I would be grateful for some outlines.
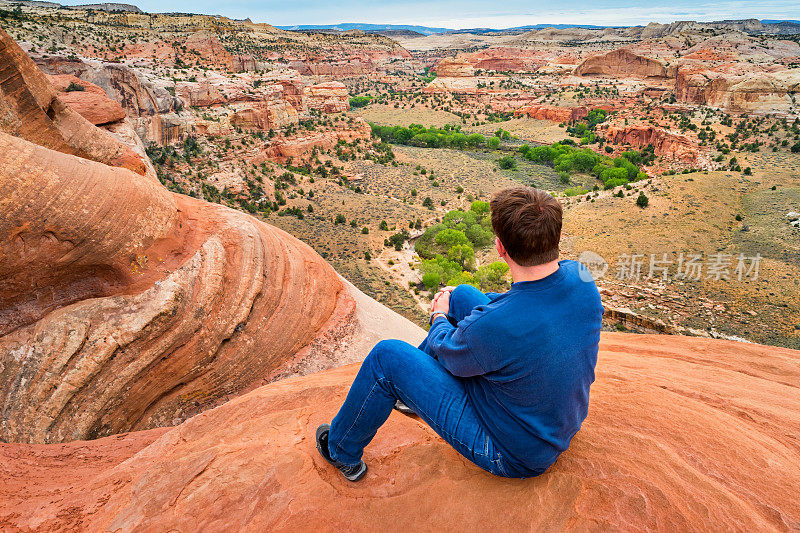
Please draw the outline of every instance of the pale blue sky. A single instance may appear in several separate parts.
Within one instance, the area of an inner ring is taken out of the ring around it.
[[[347,0],[336,2],[305,0],[265,0],[255,1],[229,0],[222,2],[215,0],[118,0],[133,3],[148,12],[187,12],[224,15],[233,18],[250,18],[256,22],[265,22],[276,25],[313,24],[326,24],[352,22],[419,25],[454,28],[490,27],[499,28],[538,24],[559,24],[632,25],[645,24],[651,21],[663,23],[678,20],[701,20],[708,21],[734,18],[783,19],[800,19],[800,0],[723,0],[719,1],[691,0],[612,1],[570,0],[447,0],[443,1],[395,0],[378,2],[367,0]],[[65,5],[87,3],[91,0],[61,0]]]

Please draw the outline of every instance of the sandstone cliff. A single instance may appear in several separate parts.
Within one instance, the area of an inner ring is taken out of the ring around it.
[[[340,82],[328,82],[320,84],[304,87],[303,90],[304,102],[308,109],[313,109],[321,111],[325,113],[337,113],[344,112],[350,109],[349,100],[349,95],[346,86]]]
[[[674,77],[674,69],[670,70],[664,63],[659,60],[643,56],[623,48],[600,55],[591,57],[585,60],[576,67],[575,74],[580,76],[599,75],[618,77],[663,78]]]
[[[557,122],[571,122],[583,119],[588,116],[588,108],[584,106],[570,107],[564,107],[541,104],[532,104],[522,107],[514,112],[514,116],[526,116],[533,119],[546,120]]]
[[[692,62],[687,62],[679,66],[675,89],[677,99],[682,102],[717,107],[733,113],[790,114],[797,108],[792,96],[800,91],[800,72],[793,70],[769,72],[754,68],[746,70],[723,66],[712,69],[704,68]]]
[[[470,77],[474,76],[474,68],[472,64],[465,59],[451,58],[446,58],[437,63],[435,70],[438,77],[446,78],[453,77],[457,78],[462,77]]]
[[[632,148],[640,150],[651,144],[654,148],[654,153],[668,160],[679,161],[693,166],[702,167],[711,166],[710,158],[707,153],[702,152],[697,144],[684,135],[670,132],[662,128],[648,124],[639,124],[627,126],[609,126],[605,131],[606,140],[610,143],[628,145]]]

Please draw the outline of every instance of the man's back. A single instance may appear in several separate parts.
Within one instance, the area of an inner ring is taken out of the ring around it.
[[[603,310],[595,283],[583,281],[579,276],[579,264],[573,261],[561,261],[556,272],[540,280],[515,283],[507,293],[490,295],[491,302],[477,308],[459,324],[453,335],[431,347],[446,368],[454,357],[464,357],[455,373],[464,377],[471,403],[495,444],[509,458],[532,470],[545,470],[565,450],[588,412],[589,386],[593,382]]]

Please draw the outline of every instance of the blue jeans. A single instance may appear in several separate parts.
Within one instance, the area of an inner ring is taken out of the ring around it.
[[[344,404],[332,422],[329,437],[329,449],[331,457],[347,464],[357,464],[361,459],[364,448],[374,437],[379,427],[386,421],[398,399],[412,409],[459,453],[484,470],[503,477],[520,477],[503,458],[476,415],[461,379],[450,374],[426,349],[427,339],[417,348],[400,340],[387,340],[379,342],[366,357],[351,387]],[[460,285],[451,294],[448,320],[456,324],[471,312],[475,306],[488,303],[490,298],[470,285]]]

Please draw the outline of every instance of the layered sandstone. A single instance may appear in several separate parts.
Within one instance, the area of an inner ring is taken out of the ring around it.
[[[711,69],[702,68],[695,64],[690,63],[679,68],[675,88],[676,97],[680,102],[717,107],[733,113],[790,114],[796,107],[793,95],[800,91],[800,72],[793,70],[786,70],[774,72],[766,72],[755,69],[744,70],[740,68],[722,67]]]
[[[475,69],[501,71],[535,71],[540,65],[544,64],[534,49],[527,49],[511,47],[495,47],[470,54],[467,58]]]
[[[625,78],[629,77],[652,78],[661,78],[674,77],[674,69],[669,69],[662,61],[637,54],[629,50],[622,48],[601,55],[590,57],[579,64],[575,69],[574,73],[579,76],[600,75]]]
[[[62,100],[43,72],[39,70],[30,58],[10,37],[6,32],[0,29],[0,130],[57,151],[97,160],[112,166],[125,168],[140,174],[148,174],[148,165],[144,158],[129,147],[122,144],[109,134],[98,129]]]
[[[329,150],[333,148],[341,141],[348,143],[356,141],[369,141],[371,137],[371,128],[361,117],[357,117],[347,128],[311,133],[289,138],[282,138],[274,140],[263,152],[263,158],[283,164],[290,160],[297,162],[308,157],[316,150]]]
[[[679,161],[690,165],[703,167],[708,166],[710,162],[707,154],[702,153],[698,145],[685,135],[670,132],[662,128],[649,124],[638,124],[627,126],[609,126],[605,132],[607,143],[628,145],[632,148],[639,150],[649,145],[653,145],[655,154],[668,160]]]
[[[308,109],[313,109],[321,111],[325,113],[337,113],[344,112],[350,109],[349,102],[349,96],[347,88],[343,83],[334,81],[315,85],[307,86],[303,88],[303,100]]]
[[[314,449],[314,428],[334,417],[357,370],[352,366],[267,385],[172,428],[157,429],[93,441],[45,446],[0,445],[0,523],[15,529],[278,531],[321,529],[356,531],[460,531],[495,526],[507,531],[549,530],[792,531],[800,524],[796,489],[800,484],[800,352],[743,343],[672,336],[603,333],[589,415],[566,453],[542,476],[524,480],[502,479],[481,471],[459,455],[419,419],[393,413],[364,452],[369,471],[359,484],[348,483]]]
[[[260,101],[237,106],[235,111],[231,118],[231,124],[234,126],[249,129],[269,130],[270,129],[280,128],[292,124],[298,124],[299,118],[296,109],[287,102],[282,100],[276,101]]]
[[[584,106],[568,107],[557,106],[542,104],[533,104],[522,107],[514,112],[515,116],[523,116],[540,120],[547,120],[555,122],[571,122],[578,121],[587,117],[589,112],[588,108]]]
[[[474,67],[467,59],[451,58],[445,58],[438,63],[435,69],[437,76],[445,78],[452,77],[458,78],[461,77],[470,77],[474,76]]]
[[[92,60],[86,60],[56,56],[36,57],[37,64],[46,72],[56,75],[70,75],[80,78],[82,84],[87,83],[98,86],[113,100],[121,105],[137,133],[142,139],[162,145],[181,140],[187,131],[189,119],[183,111],[185,102],[169,92],[175,88],[172,81],[149,77],[138,71],[121,64]]]
[[[57,100],[54,89],[26,55],[13,55],[14,47],[2,48],[0,93],[3,116],[15,119],[2,124],[0,135],[0,364],[0,442],[61,442],[175,424],[243,391],[288,374],[325,368],[347,356],[349,347],[363,347],[351,337],[358,327],[352,287],[348,288],[325,261],[300,241],[243,213],[169,192],[154,178],[131,171],[108,154],[136,154],[105,131],[95,127]]]

